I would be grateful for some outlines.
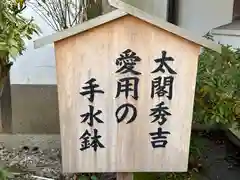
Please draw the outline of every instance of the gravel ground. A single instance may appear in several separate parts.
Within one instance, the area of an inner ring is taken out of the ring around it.
[[[0,164],[1,168],[6,168],[9,173],[9,180],[76,180],[76,174],[61,174],[61,154],[60,149],[51,149],[43,151],[37,147],[30,148],[25,146],[26,147],[21,147],[17,149],[5,149],[4,145],[0,145]],[[107,173],[101,175],[101,180],[111,180],[116,179],[114,173]]]
[[[44,150],[44,151],[37,147],[30,148],[25,146],[17,149],[6,149],[4,145],[0,145],[0,168],[7,168],[10,175],[8,179],[13,180],[76,180],[76,175],[72,174],[65,175],[61,174],[61,154],[60,149],[54,149]],[[203,143],[205,147],[204,154],[204,165],[208,167],[204,178],[200,178],[200,180],[227,180],[240,180],[240,151],[239,147],[233,146],[225,136],[223,132],[218,132],[209,134],[203,137]],[[105,174],[99,179],[104,180],[112,180],[116,179],[114,174]]]
[[[37,147],[35,147],[31,149],[27,147],[23,147],[16,149],[10,149],[12,150],[7,149],[2,145],[1,144],[0,151],[0,158],[1,166],[3,167],[7,167],[8,171],[12,172],[12,179],[20,179],[22,180],[27,179],[31,179],[32,174],[33,175],[43,177],[47,177],[50,179],[59,179],[60,175],[61,168],[60,161],[61,158],[59,149],[53,149],[42,151]],[[64,179],[71,179],[70,177],[68,178],[67,177]]]

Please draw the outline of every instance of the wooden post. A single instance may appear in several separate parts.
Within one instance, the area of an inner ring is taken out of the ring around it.
[[[134,178],[133,177],[133,173],[117,173],[117,180],[133,180]]]

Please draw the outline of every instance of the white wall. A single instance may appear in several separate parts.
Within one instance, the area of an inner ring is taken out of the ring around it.
[[[183,27],[189,30],[198,35],[202,36],[212,29],[221,25],[226,24],[232,21],[233,8],[233,4],[234,0],[179,0],[179,13],[178,22],[180,27]]]
[[[214,35],[214,37],[215,41],[220,42],[222,44],[226,45],[230,45],[234,48],[240,48],[240,36],[234,36],[218,35]]]
[[[28,8],[24,13],[25,17],[29,18],[34,17],[36,23],[40,26],[42,33],[40,36],[35,36],[34,37],[32,41],[31,39],[30,41],[26,41],[26,46],[27,50],[25,51],[23,56],[19,56],[12,67],[11,72],[11,77],[10,75],[11,80],[11,84],[56,84],[55,62],[54,51],[53,45],[49,45],[40,49],[34,49],[33,47],[33,40],[35,39],[40,38],[38,37],[43,36],[50,34],[54,31],[42,20],[40,16],[35,13],[32,9]]]

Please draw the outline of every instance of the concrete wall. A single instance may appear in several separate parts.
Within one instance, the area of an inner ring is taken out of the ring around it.
[[[56,85],[34,85],[26,84],[24,85],[14,84],[11,86],[12,98],[12,116],[13,114],[12,129],[13,133],[29,133],[29,134],[33,133],[37,134],[46,133],[58,133],[59,131],[58,111],[57,90]]]
[[[18,58],[11,71],[11,82],[12,104],[12,125],[13,133],[59,133],[58,107],[56,82],[55,61],[53,45],[49,45],[40,49],[33,49],[32,41],[27,41],[27,50],[24,55]],[[179,20],[180,26],[188,29],[198,34],[202,35],[212,28],[231,21],[231,17],[233,6],[233,0],[211,0],[211,2],[204,0],[179,0],[180,9],[179,10]],[[145,1],[133,0],[124,0],[152,14],[160,17],[166,19],[167,5],[167,0],[149,0]],[[42,36],[44,36],[52,33],[53,31],[37,14],[30,9],[25,12],[26,16],[34,16],[36,21],[40,26],[43,32]],[[35,40],[38,37],[34,37]]]

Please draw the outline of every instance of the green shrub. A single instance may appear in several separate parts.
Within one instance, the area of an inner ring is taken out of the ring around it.
[[[6,170],[2,169],[0,169],[0,180],[7,180],[8,174],[8,172]]]
[[[232,127],[233,124],[237,124],[239,128],[240,113],[239,109],[240,105],[240,51],[239,49],[234,49],[230,46],[226,46],[222,45],[222,53],[220,54],[211,50],[205,49],[200,56],[199,61],[198,72],[197,77],[195,98],[194,109],[194,114],[193,118],[194,122],[202,124],[210,125],[214,125],[218,126],[222,128],[227,128]]]
[[[18,55],[22,55],[22,54],[25,49],[25,44],[24,40],[27,39],[31,39],[34,34],[38,34],[40,31],[39,27],[33,22],[33,19],[27,19],[23,17],[22,12],[25,9],[22,7],[22,3],[20,6],[18,1],[12,0],[0,0],[0,88],[3,84],[4,80],[8,74],[13,63],[10,58],[11,58],[15,59]]]

